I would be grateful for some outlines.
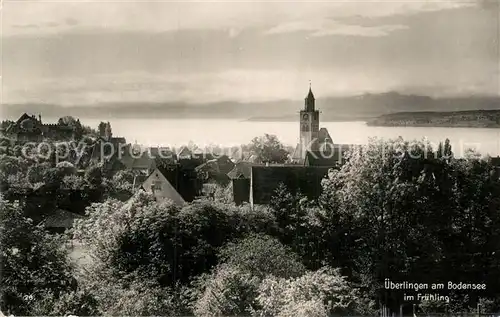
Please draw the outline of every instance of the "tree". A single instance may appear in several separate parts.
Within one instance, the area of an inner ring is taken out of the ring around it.
[[[133,193],[133,188],[134,180],[136,176],[133,171],[125,170],[120,170],[112,177],[110,186],[112,187],[112,190],[116,191],[120,191],[127,192],[131,194]]]
[[[280,184],[273,194],[270,205],[270,209],[275,218],[280,230],[279,237],[280,241],[291,248],[295,252],[300,255],[301,259],[308,269],[317,269],[322,266],[322,260],[326,259],[331,251],[329,248],[321,249],[318,244],[325,232],[330,229],[330,225],[319,226],[319,213],[315,202],[309,200],[299,192],[294,195],[292,195],[284,184]],[[339,241],[337,239],[329,242]],[[337,248],[332,250],[339,250]]]
[[[85,172],[85,176],[84,177],[87,183],[94,188],[99,188],[102,184],[103,179],[102,166],[101,164],[95,164],[97,165],[93,165],[89,166]]]
[[[97,316],[101,314],[98,308],[99,304],[93,294],[85,289],[78,289],[64,293],[59,296],[55,296],[52,292],[45,292],[42,299],[34,303],[30,311],[32,315],[45,316],[66,316],[70,315],[83,316]]]
[[[222,248],[219,254],[219,261],[228,265],[239,268],[243,271],[249,272],[254,276],[261,278],[271,274],[273,276],[286,278],[299,276],[305,273],[305,267],[300,261],[299,257],[287,247],[282,244],[276,239],[269,236],[252,234],[237,242],[229,243]]]
[[[68,252],[61,238],[50,236],[39,227],[35,225],[31,219],[24,217],[22,207],[17,203],[9,203],[0,196],[0,249],[2,273],[0,277],[2,286],[0,297],[0,307],[1,311],[17,315],[28,315],[32,313],[31,308],[38,302],[43,300],[48,291],[57,297],[75,288],[71,267],[68,261]]]
[[[286,150],[283,145],[278,139],[275,135],[266,134],[261,137],[256,137],[250,142],[249,149],[252,154],[256,156],[258,160],[264,163],[278,163],[280,164],[285,163],[288,158],[289,153]]]
[[[108,128],[108,122],[103,122],[101,121],[98,126],[98,132],[100,137],[105,137],[106,135],[106,131]]]
[[[262,235],[251,234],[248,236],[235,242],[229,243],[222,247],[219,256],[219,263],[209,276],[205,277],[198,286],[198,295],[194,307],[195,315],[200,316],[241,315],[248,314],[256,310],[255,302],[259,285],[263,279],[269,276],[274,276],[286,278],[300,276],[305,273],[305,268],[300,262],[298,258],[291,250],[280,243],[277,239]]]
[[[71,126],[76,124],[77,120],[74,117],[70,116],[63,116],[65,117],[61,117],[58,121],[58,124],[61,125]]]
[[[99,301],[99,308],[105,315],[116,316],[169,316],[176,315],[176,308],[174,302],[174,298],[169,288],[162,288],[146,280],[137,279],[129,283],[122,283],[122,281],[116,281],[112,283],[106,283],[102,285],[94,291]]]
[[[479,272],[479,267],[490,267],[497,262],[492,254],[500,249],[496,241],[499,233],[497,229],[499,205],[492,197],[498,194],[498,181],[492,181],[489,175],[490,169],[485,162],[476,159],[460,160],[451,157],[447,159],[430,159],[423,156],[429,145],[422,142],[409,143],[402,140],[383,141],[374,139],[363,150],[362,155],[353,155],[340,170],[332,171],[324,182],[321,207],[324,211],[321,222],[326,224],[322,241],[341,241],[341,248],[336,248],[335,244],[325,243],[322,249],[328,254],[327,249],[340,250],[334,258],[347,259],[338,264],[347,271],[352,271],[353,279],[365,287],[365,291],[371,296],[379,298],[396,312],[403,295],[397,292],[379,292],[384,279],[417,281],[428,283],[434,280],[468,280],[480,283],[498,279],[492,275],[499,273],[495,269]],[[499,293],[500,288],[491,286],[491,295]],[[444,153],[450,154],[449,142],[445,142]],[[479,251],[487,248],[490,253]]]
[[[253,306],[257,293],[258,287],[260,280],[248,272],[239,269],[228,265],[222,265],[217,267],[211,275],[205,279],[205,283],[202,287],[199,297],[194,304],[194,312],[195,316],[228,316],[249,315],[253,310]]]
[[[225,204],[231,204],[234,202],[233,197],[233,185],[231,181],[227,186],[216,185],[216,186],[214,194],[214,200]]]
[[[302,276],[290,279],[285,279],[272,276],[267,278],[260,284],[256,300],[260,307],[259,316],[331,316],[332,314],[361,313],[365,313],[369,311],[370,305],[365,303],[356,290],[351,286],[346,277],[341,275],[339,270],[326,267],[316,271],[308,272]]]

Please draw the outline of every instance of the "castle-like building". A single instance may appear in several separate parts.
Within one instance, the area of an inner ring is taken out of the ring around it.
[[[309,91],[305,99],[304,108],[300,112],[299,123],[300,125],[299,142],[291,158],[291,163],[302,164],[306,161],[309,152],[317,154],[333,150],[333,142],[326,128],[319,128],[320,120],[320,113],[315,106],[315,98],[310,86]]]
[[[21,141],[26,141],[39,142],[46,138],[57,139],[73,139],[79,126],[81,127],[79,120],[74,125],[68,124],[64,124],[59,122],[56,124],[46,124],[42,123],[41,115],[37,117],[23,113],[20,118],[5,129],[5,130],[1,133],[13,139]]]

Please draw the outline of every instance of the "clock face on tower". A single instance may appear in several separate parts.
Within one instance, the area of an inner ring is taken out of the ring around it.
[[[304,119],[302,120],[307,120],[309,118],[309,114],[305,113],[306,114],[303,114],[302,118]]]

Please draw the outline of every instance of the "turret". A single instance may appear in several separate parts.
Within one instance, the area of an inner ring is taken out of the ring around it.
[[[107,122],[105,130],[105,137],[108,141],[109,140],[112,138],[112,133],[111,126],[109,122]]]

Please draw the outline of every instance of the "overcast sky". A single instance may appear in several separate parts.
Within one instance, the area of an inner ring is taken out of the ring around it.
[[[43,102],[69,105],[117,101],[180,101],[198,103],[221,101],[253,101],[304,98],[310,79],[317,97],[392,91],[440,96],[478,94],[499,95],[499,1],[460,1],[432,0],[295,2],[285,1],[199,1],[195,2],[153,1],[134,2],[128,1],[15,1],[4,0],[2,25],[3,29],[3,103]]]

